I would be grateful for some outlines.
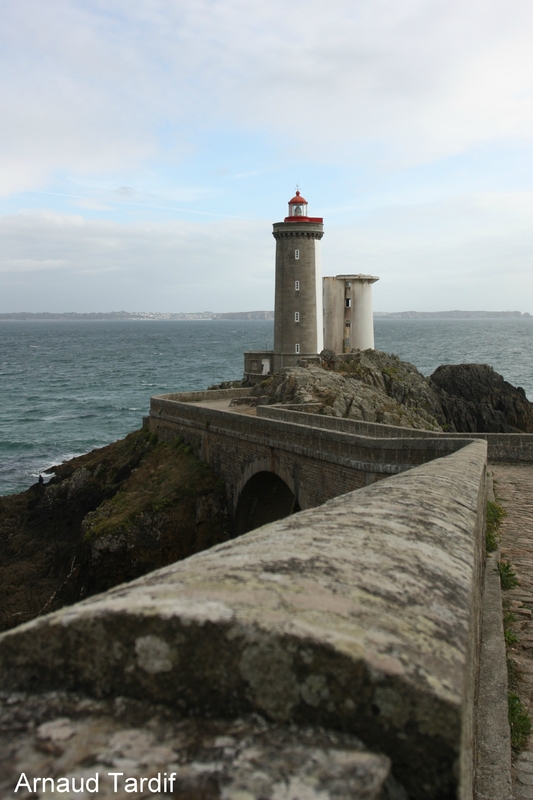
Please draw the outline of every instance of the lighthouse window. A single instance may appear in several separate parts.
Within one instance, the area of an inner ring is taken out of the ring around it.
[[[345,322],[345,327],[351,327],[351,322],[347,320]]]
[[[300,289],[300,283],[299,281],[295,281],[295,291],[299,291]]]
[[[299,322],[300,320],[300,316],[299,312],[295,312],[295,322]]]
[[[295,344],[295,353],[298,354],[300,353],[300,344]]]
[[[295,258],[297,261],[300,257],[300,254],[299,249],[296,249],[295,252]]]
[[[346,308],[350,308],[351,306],[351,298],[346,298],[345,302],[346,304]]]

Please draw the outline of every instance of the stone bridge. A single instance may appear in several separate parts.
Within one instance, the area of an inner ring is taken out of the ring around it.
[[[226,480],[238,532],[275,514],[287,517],[94,597],[0,634],[0,751],[0,798],[17,800],[20,777],[49,776],[48,781],[99,780],[101,800],[124,800],[131,796],[169,796],[164,781],[173,781],[172,796],[244,800],[510,800],[510,752],[501,596],[494,558],[485,556],[485,507],[488,492],[487,457],[531,461],[532,436],[483,438],[487,441],[318,417],[275,407],[228,406],[245,393],[232,391],[154,397],[147,425],[166,439],[181,434]],[[271,511],[258,513],[261,503]]]
[[[164,395],[152,397],[150,415],[144,422],[162,438],[168,440],[180,435],[192,446],[197,455],[222,477],[226,484],[229,509],[238,535],[301,510],[317,507],[332,498],[373,483],[378,480],[452,453],[463,447],[469,440],[462,437],[430,435],[420,436],[418,431],[401,429],[401,435],[384,438],[374,433],[358,432],[357,423],[295,412],[291,414],[269,406],[248,407],[239,403],[249,391],[245,388]]]

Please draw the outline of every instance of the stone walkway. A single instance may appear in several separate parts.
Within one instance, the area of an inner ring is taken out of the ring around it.
[[[533,464],[495,464],[490,467],[494,475],[496,499],[506,508],[508,516],[503,520],[500,530],[502,539],[501,546],[501,560],[511,562],[520,582],[519,587],[504,592],[503,596],[518,619],[513,628],[519,638],[518,643],[512,646],[510,655],[521,671],[517,691],[524,705],[533,717],[533,489]],[[516,799],[533,798],[533,734],[526,747],[513,764],[513,792]]]

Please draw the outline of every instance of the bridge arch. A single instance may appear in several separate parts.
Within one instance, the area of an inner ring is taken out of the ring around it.
[[[254,462],[245,469],[238,484],[235,496],[234,519],[234,535],[239,536],[263,525],[283,518],[308,507],[307,503],[300,490],[297,479],[279,464],[273,464],[271,459],[265,459]]]

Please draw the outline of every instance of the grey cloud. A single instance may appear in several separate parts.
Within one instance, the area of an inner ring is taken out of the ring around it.
[[[0,218],[2,292],[0,311],[74,310],[87,311],[122,309],[164,311],[192,311],[200,308],[223,311],[273,307],[274,246],[270,220],[248,222],[228,220],[211,223],[121,224],[54,214],[22,214]],[[464,308],[517,309],[532,313],[533,277],[531,266],[533,239],[530,223],[533,195],[519,194],[508,197],[484,195],[450,199],[430,204],[376,209],[348,227],[335,227],[326,220],[326,231],[322,246],[323,274],[360,272],[378,274],[382,278],[375,288],[375,307],[380,310]],[[514,213],[505,215],[505,209],[514,206]]]
[[[147,0],[127,4],[121,0],[80,4],[70,0],[21,0],[4,10],[2,31],[4,58],[0,95],[4,121],[0,135],[0,191],[4,194],[38,185],[57,169],[86,173],[130,168],[156,156],[178,160],[190,150],[196,125],[206,129],[228,125],[250,131],[269,131],[289,151],[297,144],[300,154],[338,161],[360,143],[375,138],[388,158],[418,162],[463,150],[483,142],[533,134],[533,101],[531,97],[533,7],[528,0],[516,0],[510,14],[506,0],[406,0],[400,4],[395,0],[315,0],[245,4],[238,0],[181,0],[162,4]],[[158,152],[159,127],[166,124],[172,125],[172,146],[165,155]]]
[[[227,222],[202,225],[183,223],[121,225],[114,223],[53,214],[21,214],[0,218],[0,233],[3,243],[0,271],[3,287],[0,310],[69,310],[84,311],[139,307],[140,298],[145,308],[175,311],[195,309],[199,301],[202,307],[221,311],[252,306],[269,308],[273,302],[273,242],[268,224]]]

